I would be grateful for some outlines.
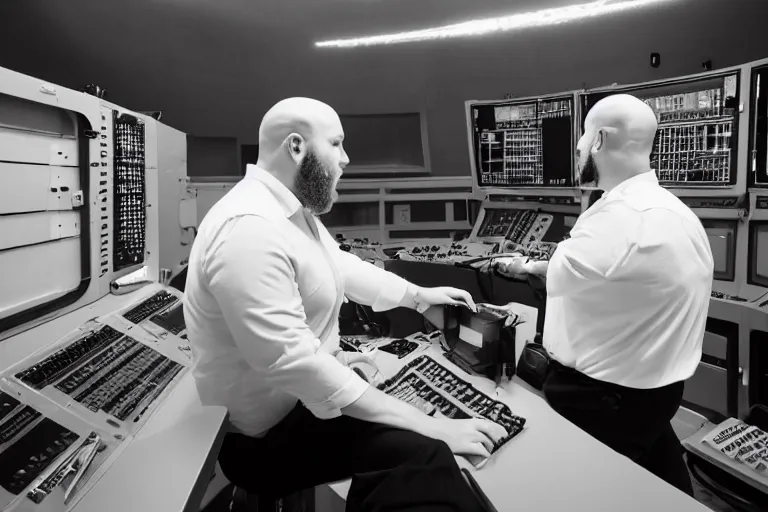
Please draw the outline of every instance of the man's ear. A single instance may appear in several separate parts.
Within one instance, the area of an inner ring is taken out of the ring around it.
[[[590,151],[594,154],[602,150],[605,144],[606,132],[601,129],[597,131],[597,135]]]
[[[291,133],[285,140],[284,144],[291,156],[297,164],[303,159],[306,153],[306,141],[302,136],[296,133]]]

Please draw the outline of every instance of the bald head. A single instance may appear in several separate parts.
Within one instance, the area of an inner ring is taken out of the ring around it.
[[[271,173],[290,189],[307,209],[316,214],[322,214],[329,210],[335,197],[335,188],[343,170],[349,161],[343,147],[344,132],[338,114],[329,105],[313,99],[296,97],[283,100],[274,105],[264,116],[259,131],[259,156],[258,167]]]
[[[282,100],[273,106],[264,116],[259,131],[259,149],[268,153],[277,149],[284,144],[287,138],[293,134],[297,134],[307,141],[311,141],[317,134],[335,127],[343,135],[341,123],[337,114],[329,105],[313,99],[297,97]]]
[[[584,125],[584,134],[578,144],[577,148],[580,170],[580,180],[583,186],[590,184],[605,190],[609,190],[625,180],[642,173],[651,171],[649,161],[658,124],[656,116],[650,106],[634,96],[623,94],[617,94],[605,98],[597,102],[588,113]]]

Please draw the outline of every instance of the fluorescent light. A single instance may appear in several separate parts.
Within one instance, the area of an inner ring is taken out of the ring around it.
[[[587,3],[557,8],[553,8],[502,17],[475,20],[441,27],[413,31],[366,37],[322,41],[314,44],[318,47],[333,47],[338,48],[349,47],[383,45],[462,37],[473,37],[525,28],[554,25],[591,17],[601,16],[658,4],[673,0],[626,0],[620,1],[598,0]]]

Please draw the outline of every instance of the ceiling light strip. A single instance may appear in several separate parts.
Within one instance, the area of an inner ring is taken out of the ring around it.
[[[599,0],[588,3],[542,10],[502,17],[476,20],[440,27],[414,31],[366,37],[316,42],[317,47],[345,48],[363,46],[385,45],[463,37],[473,37],[519,29],[554,25],[641,8],[674,0],[626,0],[622,1]]]

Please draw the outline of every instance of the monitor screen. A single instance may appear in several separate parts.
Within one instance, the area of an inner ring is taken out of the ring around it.
[[[748,171],[750,186],[768,187],[768,65],[753,69],[750,105],[751,118]]]
[[[736,235],[738,226],[737,221],[715,220],[701,220],[708,237],[714,261],[714,279],[725,281],[733,281],[735,276]]]
[[[542,186],[547,187],[574,187],[573,170],[573,155],[574,107],[573,96],[567,96],[535,100],[469,104],[470,125],[472,144],[471,150],[479,186],[508,187]]]
[[[749,264],[747,280],[749,284],[768,287],[768,221],[751,221],[750,226],[749,255]]]
[[[672,81],[661,84],[647,85],[588,93],[581,95],[582,123],[591,109],[601,99],[616,94],[630,94],[643,100],[656,112],[659,122],[650,163],[664,186],[730,186],[736,183],[737,134],[739,105],[739,76],[737,71],[729,74],[702,78]]]
[[[90,233],[88,181],[89,177],[88,140],[79,134],[90,127],[85,118],[66,110],[0,94],[0,284],[0,334],[11,329],[73,303],[86,292],[90,281]],[[77,200],[79,190],[83,192],[81,199]]]

